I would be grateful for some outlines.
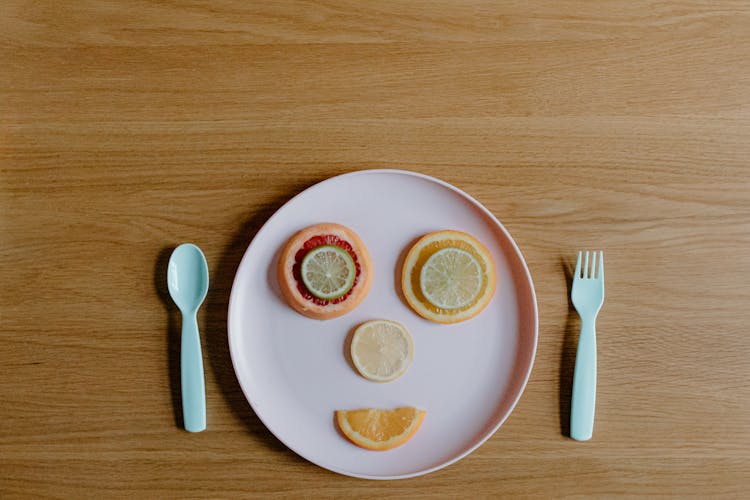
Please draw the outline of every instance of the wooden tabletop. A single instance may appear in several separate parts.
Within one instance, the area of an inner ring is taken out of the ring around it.
[[[678,496],[747,496],[750,478],[750,4],[741,1],[467,2],[246,2],[29,2],[10,0],[0,4],[0,410],[0,496],[112,497],[361,496],[543,496],[644,494]],[[239,388],[228,353],[226,326],[228,294],[241,256],[262,223],[292,195],[329,176],[367,168],[403,168],[439,177],[474,195],[504,223],[522,249],[536,285],[540,318],[539,345],[532,376],[515,412],[491,439],[462,461],[427,476],[393,482],[374,482],[337,475],[303,460],[278,441],[254,415]],[[206,369],[208,431],[191,435],[180,428],[179,371],[179,319],[166,294],[165,265],[172,248],[187,240],[202,246],[210,266],[211,290],[200,316]],[[566,438],[570,389],[579,321],[568,300],[569,270],[578,249],[603,248],[607,257],[607,297],[598,321],[599,387],[594,439],[584,444]]]

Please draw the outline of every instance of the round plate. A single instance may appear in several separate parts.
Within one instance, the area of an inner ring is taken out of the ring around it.
[[[529,271],[513,239],[496,218],[478,202],[455,187],[431,177],[401,170],[366,170],[334,177],[308,188],[281,207],[258,232],[245,253],[234,280],[228,311],[229,346],[237,378],[252,408],[269,430],[290,449],[317,465],[345,475],[375,479],[397,479],[429,473],[461,459],[487,440],[508,417],[521,395],[530,374],[537,345],[537,304]],[[321,222],[338,222],[356,231],[370,251],[375,270],[372,289],[364,302],[347,315],[327,321],[312,320],[297,313],[283,301],[276,278],[277,255],[288,238],[301,228]],[[456,229],[470,233],[484,243],[492,255],[497,270],[498,286],[490,305],[474,319],[451,325],[440,325],[421,318],[406,305],[399,288],[401,265],[409,246],[424,233],[444,229]],[[358,374],[345,355],[347,337],[359,323],[376,318],[392,319],[405,325],[412,335],[415,349],[413,363],[402,377],[390,383],[369,382]],[[427,411],[422,427],[410,441],[394,450],[380,452],[361,449],[347,441],[337,430],[333,414],[336,409],[392,408],[412,405]]]

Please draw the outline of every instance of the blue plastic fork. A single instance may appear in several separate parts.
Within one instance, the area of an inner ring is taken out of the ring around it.
[[[604,277],[603,252],[599,250],[597,259],[597,252],[591,252],[591,266],[589,266],[589,251],[585,251],[584,267],[581,266],[583,252],[579,252],[571,292],[571,300],[581,319],[581,326],[573,380],[570,424],[570,436],[577,441],[586,441],[592,437],[595,411],[597,367],[595,321],[604,299]]]

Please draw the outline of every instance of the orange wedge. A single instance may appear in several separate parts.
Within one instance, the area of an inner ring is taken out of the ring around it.
[[[426,412],[413,407],[405,407],[392,410],[374,409],[340,410],[335,412],[336,421],[340,429],[346,437],[356,445],[366,449],[380,451],[392,449],[403,444],[413,437],[421,425]]]
[[[444,230],[427,234],[416,242],[406,256],[402,272],[402,289],[407,302],[413,310],[426,319],[440,323],[454,323],[467,320],[479,314],[489,303],[495,291],[496,285],[496,273],[492,259],[486,247],[474,237],[466,233],[450,230]]]

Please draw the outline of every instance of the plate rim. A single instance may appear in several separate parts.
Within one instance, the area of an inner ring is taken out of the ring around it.
[[[303,189],[284,203],[267,219],[249,242],[233,278],[227,309],[227,339],[233,371],[245,399],[256,416],[271,434],[290,450],[307,461],[321,468],[346,476],[374,480],[394,480],[411,478],[428,474],[452,465],[475,451],[494,435],[515,409],[527,387],[535,361],[538,346],[539,326],[538,304],[534,283],[527,263],[514,238],[494,214],[475,198],[459,188],[441,179],[423,173],[402,169],[377,168],[352,171],[332,176],[315,183]],[[257,410],[241,381],[237,367],[238,362],[232,340],[232,311],[237,300],[238,278],[241,270],[248,262],[250,250],[254,242],[259,239],[270,224],[286,207],[308,191],[327,183],[336,181],[342,178],[373,174],[385,174],[404,175],[432,182],[457,194],[490,219],[503,233],[519,260],[525,277],[528,282],[533,314],[533,342],[529,363],[518,393],[512,402],[505,416],[501,419],[470,447],[450,459],[435,466],[413,472],[389,476],[362,474],[331,466],[321,464],[297,450],[278,435]]]

